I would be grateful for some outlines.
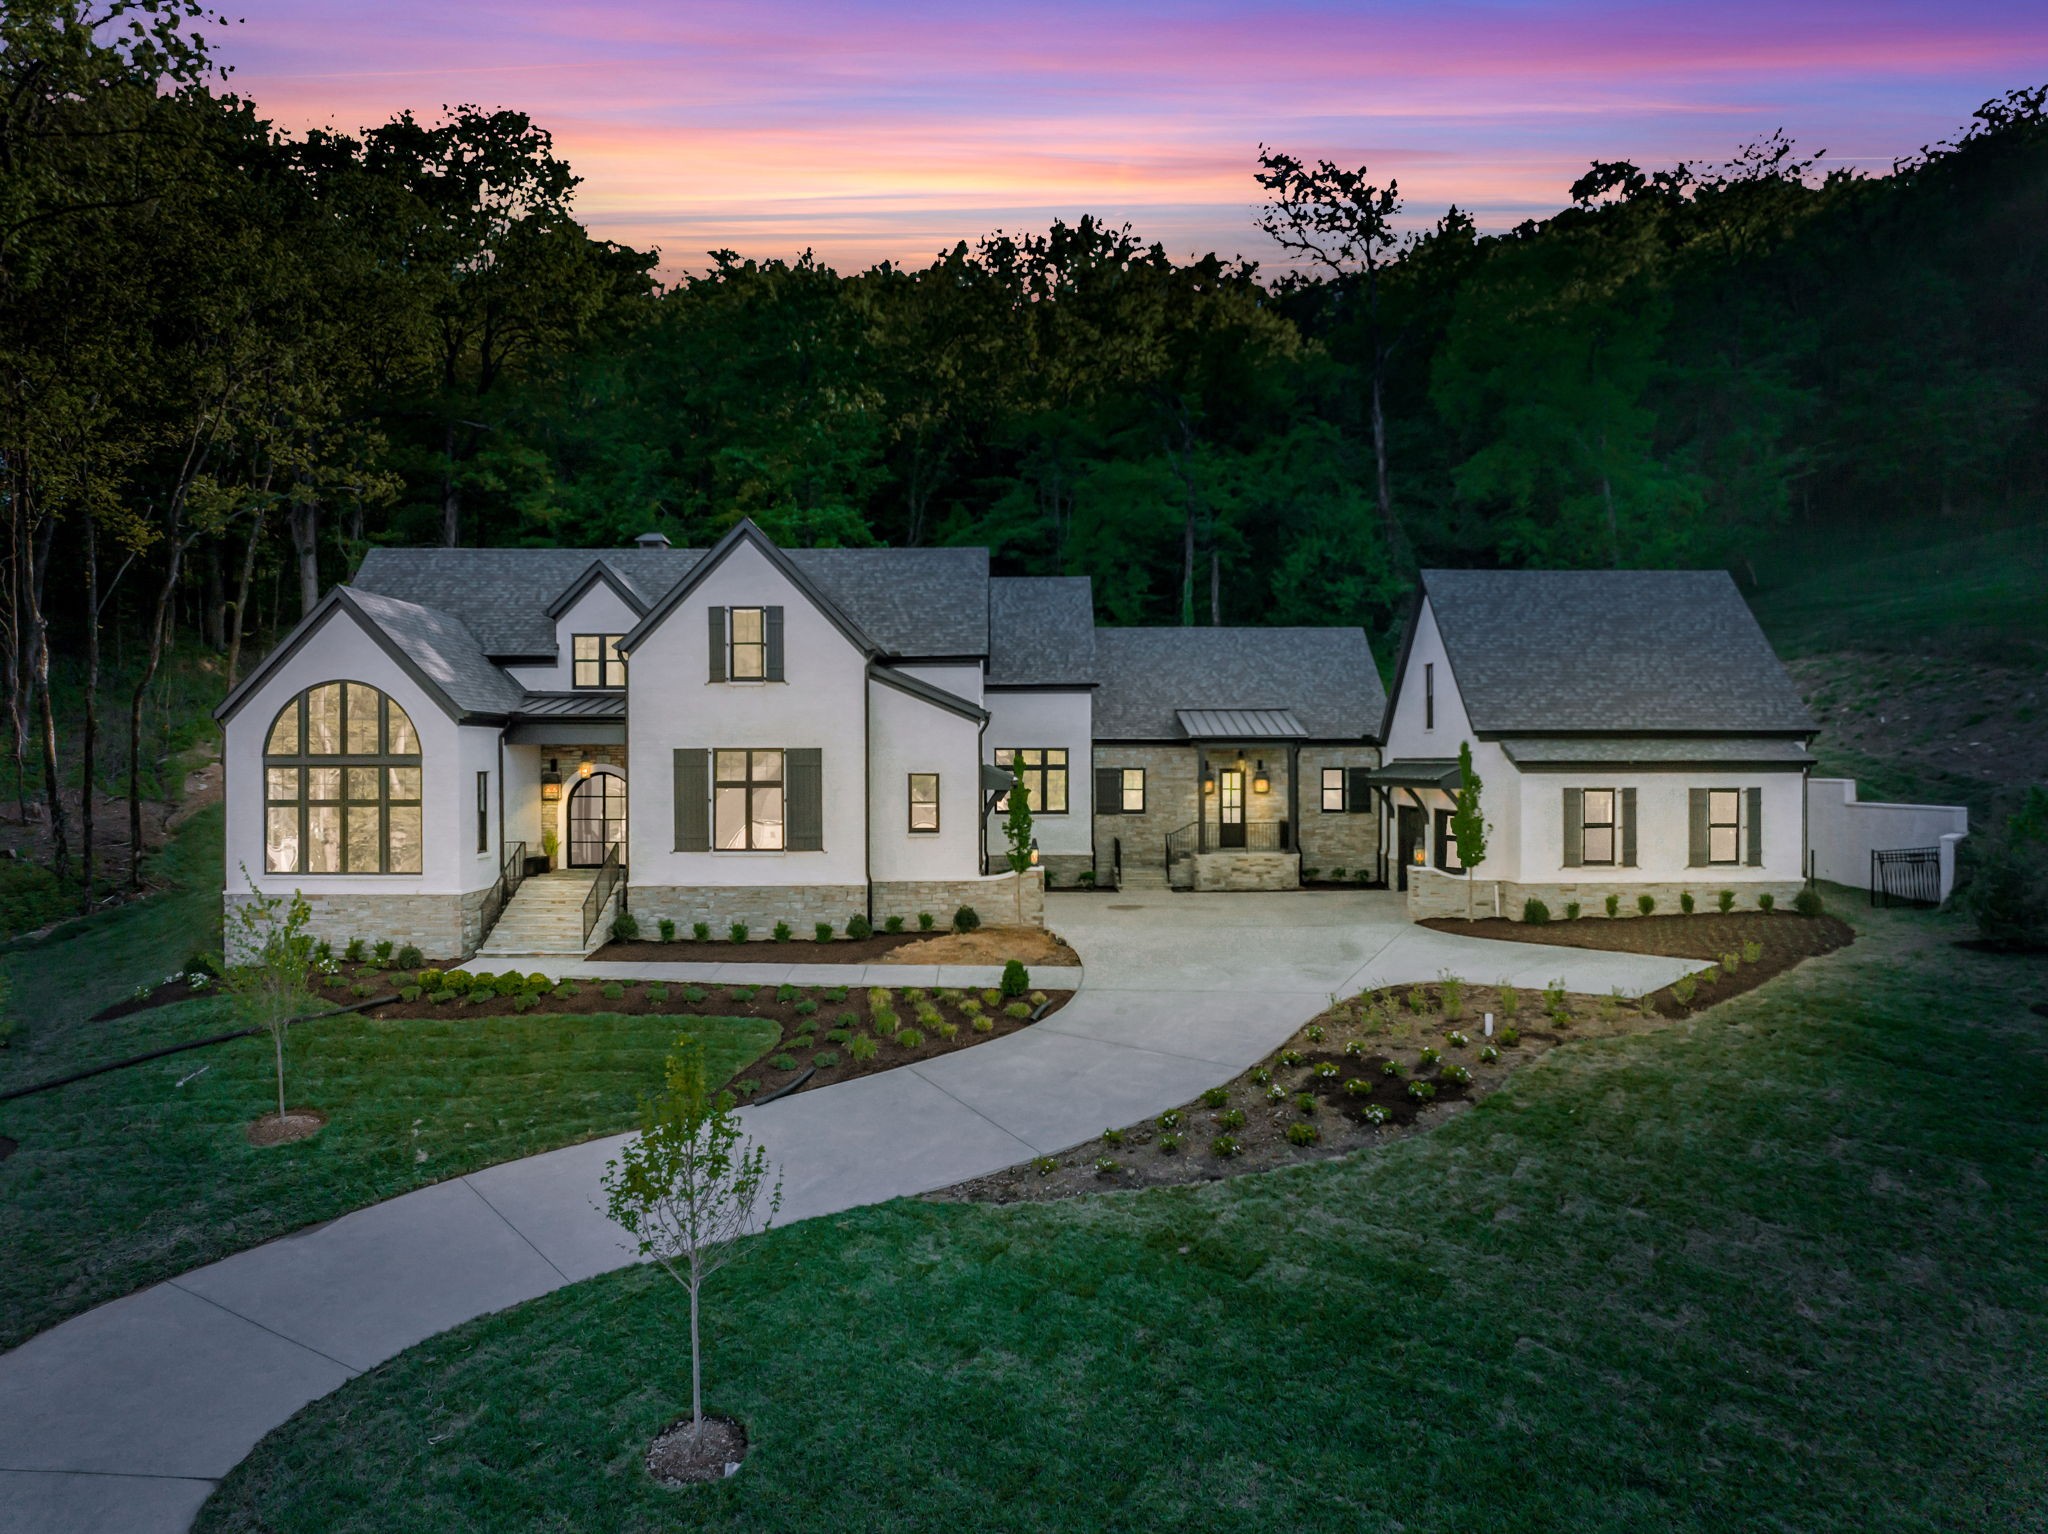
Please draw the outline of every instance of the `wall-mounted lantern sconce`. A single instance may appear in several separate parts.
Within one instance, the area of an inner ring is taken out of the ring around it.
[[[1266,766],[1261,759],[1257,765],[1252,784],[1253,790],[1256,794],[1265,795],[1270,793],[1271,785]]]
[[[1040,856],[1038,843],[1035,838],[1030,842],[1029,855],[1030,865],[1034,867],[1038,866],[1040,862]]]
[[[547,770],[541,776],[541,798],[544,803],[555,803],[560,801],[562,790],[562,780],[558,767],[558,760],[550,758]]]
[[[579,776],[584,779],[589,779],[594,771],[594,764],[592,760],[586,757],[580,762],[578,770]]]
[[[1419,844],[1412,849],[1411,861],[1414,866],[1426,866],[1425,848]]]
[[[1217,784],[1216,777],[1213,769],[1205,769],[1201,781],[1202,792],[1206,795],[1215,793]]]

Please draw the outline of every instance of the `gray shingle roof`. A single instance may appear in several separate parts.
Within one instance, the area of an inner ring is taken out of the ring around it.
[[[377,593],[350,590],[345,597],[402,649],[418,670],[464,711],[481,714],[506,714],[519,707],[525,690],[488,659],[473,633],[462,623],[446,613]]]
[[[1176,714],[1183,709],[1291,710],[1311,739],[1378,739],[1386,696],[1364,630],[1352,628],[1172,628],[1100,628],[1094,638],[1100,684],[1094,698],[1094,734],[1098,740],[1176,740],[1186,738]]]
[[[988,581],[989,683],[996,685],[1068,685],[1093,683],[1096,679],[1092,585],[1088,577],[996,577]]]
[[[487,655],[553,655],[556,631],[547,607],[600,559],[651,607],[690,572],[706,551],[693,549],[381,548],[370,551],[351,584],[354,588],[412,602],[453,616],[469,628]],[[983,549],[794,549],[785,551],[793,563],[889,653],[904,656],[981,655],[988,645],[987,552]]]
[[[1421,575],[1461,696],[1476,731],[1489,733],[1630,732],[1811,732],[1816,725],[1731,578],[1720,571],[1426,571]]]

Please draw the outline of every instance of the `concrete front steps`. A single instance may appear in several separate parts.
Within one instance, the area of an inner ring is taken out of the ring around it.
[[[477,951],[476,959],[526,957],[582,958],[605,938],[605,923],[602,919],[591,931],[591,943],[585,944],[583,906],[596,877],[590,869],[563,869],[526,877]]]

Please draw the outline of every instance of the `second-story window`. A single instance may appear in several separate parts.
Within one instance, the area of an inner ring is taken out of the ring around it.
[[[573,685],[578,689],[619,689],[625,686],[625,657],[617,650],[621,636],[616,634],[576,634],[572,641]]]
[[[764,680],[767,676],[767,642],[765,609],[758,607],[735,607],[729,610],[729,644],[728,675],[735,680]]]
[[[994,762],[998,767],[1013,768],[1013,762],[1021,762],[1028,806],[1033,814],[1064,814],[1068,812],[1068,751],[1064,748],[999,748],[994,753]],[[998,810],[1007,810],[1007,793],[997,800]]]

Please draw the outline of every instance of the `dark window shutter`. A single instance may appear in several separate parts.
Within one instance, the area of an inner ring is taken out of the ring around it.
[[[709,629],[709,681],[714,682],[724,682],[727,678],[727,608],[713,606],[708,609]]]
[[[1450,868],[1450,812],[1440,809],[1435,814],[1435,842],[1433,863],[1437,869],[1444,870]]]
[[[1351,813],[1367,813],[1371,806],[1371,794],[1370,769],[1365,767],[1351,767],[1346,770],[1346,812]]]
[[[1709,791],[1702,788],[1693,788],[1688,791],[1688,809],[1689,841],[1688,866],[1697,867],[1708,865],[1709,860]]]
[[[822,851],[822,752],[816,748],[800,748],[785,751],[785,776],[786,810],[785,847],[792,851]]]
[[[1763,860],[1762,843],[1762,792],[1760,787],[1751,787],[1746,792],[1748,817],[1747,836],[1747,862],[1749,866],[1761,866]]]
[[[1564,867],[1583,866],[1583,789],[1567,787],[1563,791]]]
[[[1633,867],[1637,865],[1637,840],[1636,817],[1637,789],[1630,787],[1621,790],[1621,840],[1622,844],[1621,861],[1622,866]]]
[[[709,851],[711,843],[710,810],[710,752],[701,748],[679,748],[674,751],[674,795],[675,851]]]
[[[784,659],[784,609],[778,605],[764,608],[765,662],[766,681],[780,682],[785,680]]]
[[[1095,771],[1094,790],[1096,814],[1122,814],[1122,770],[1114,767],[1097,767]]]

